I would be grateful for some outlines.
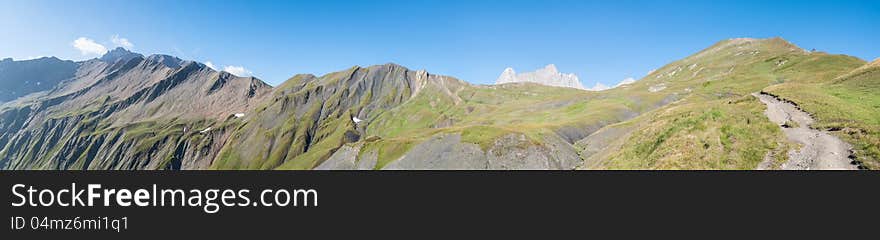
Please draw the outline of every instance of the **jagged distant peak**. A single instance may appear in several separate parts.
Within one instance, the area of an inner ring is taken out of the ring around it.
[[[526,72],[517,74],[513,68],[507,67],[496,80],[496,84],[512,83],[517,82],[529,82],[552,86],[567,87],[580,89],[584,89],[583,85],[580,82],[578,76],[572,73],[560,73],[555,65],[556,64],[549,64],[544,67],[533,72]]]
[[[547,64],[542,70],[553,73],[558,73],[558,70],[555,64]]]
[[[63,60],[58,58],[54,56],[42,56],[40,57],[33,57],[21,59],[7,58],[3,58],[0,62],[38,62],[51,61],[58,62],[62,61],[69,62],[73,62],[69,60]]]
[[[105,54],[105,55],[113,53],[134,53],[128,50],[123,47],[117,47],[106,53]]]
[[[171,55],[161,54],[152,54],[145,57],[144,55],[130,51],[122,47],[118,47],[106,53],[101,57],[97,60],[109,63],[114,63],[118,61],[128,61],[132,59],[140,57],[148,62],[161,64],[171,68],[178,68],[182,66],[187,65],[190,61],[179,58]],[[206,65],[202,64],[202,66],[207,67]]]
[[[119,61],[127,61],[134,58],[139,57],[143,57],[143,55],[136,53],[134,53],[122,47],[118,47],[104,54],[100,59],[100,60],[105,62],[112,63]]]
[[[181,66],[184,62],[185,61],[181,59],[173,56],[161,54],[154,54],[147,57],[146,60],[149,61],[153,62],[160,63],[168,67],[175,68],[177,68]]]

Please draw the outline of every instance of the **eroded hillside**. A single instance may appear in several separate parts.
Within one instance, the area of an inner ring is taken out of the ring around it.
[[[235,124],[234,114],[245,111],[269,90],[269,86],[256,79],[235,77],[227,73],[216,72],[201,64],[163,55],[144,57],[138,54],[114,51],[102,58],[80,62],[73,77],[61,80],[55,87],[3,105],[0,115],[0,166],[7,169],[174,169],[205,168],[210,165],[216,152],[225,142],[225,126]]]

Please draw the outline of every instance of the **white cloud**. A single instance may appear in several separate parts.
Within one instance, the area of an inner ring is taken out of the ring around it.
[[[210,61],[206,61],[204,64],[208,67],[216,71],[217,69],[217,67]]]
[[[112,43],[116,46],[119,47],[123,47],[128,49],[132,49],[134,46],[127,38],[123,38],[118,35],[113,35],[111,38]]]
[[[623,80],[614,87],[618,87],[636,82],[636,80],[634,78],[630,77]]]
[[[248,70],[241,66],[225,66],[223,70],[237,76],[244,77],[248,77],[252,76],[253,73],[249,70]]]
[[[211,61],[206,61],[205,60],[204,65],[216,71],[220,71],[221,67],[223,72],[224,71],[240,77],[249,77],[253,76],[253,72],[247,69],[242,66],[220,66],[216,65]]]
[[[587,88],[586,90],[591,91],[601,91],[610,89],[611,88],[601,83],[596,83],[596,85],[595,86],[591,88]]]
[[[106,53],[107,51],[106,47],[102,45],[97,43],[93,40],[85,37],[80,37],[72,42],[72,46],[79,50],[82,55],[101,55]]]

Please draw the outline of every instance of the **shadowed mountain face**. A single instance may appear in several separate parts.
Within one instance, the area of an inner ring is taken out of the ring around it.
[[[53,57],[49,58],[46,57],[37,59],[20,61],[14,61],[11,59],[5,59],[0,62],[0,103],[17,99],[26,95],[51,89],[56,86],[59,82],[73,77],[79,64],[71,61],[64,61]]]
[[[517,82],[486,86],[469,84],[454,78],[413,70],[394,64],[352,68],[322,76],[299,74],[274,89],[256,78],[244,78],[212,70],[205,65],[164,55],[146,56],[116,48],[101,58],[75,63],[49,59],[44,61],[74,64],[71,72],[57,78],[49,88],[32,89],[27,97],[18,96],[0,106],[0,167],[6,169],[576,169],[754,169],[761,161],[772,167],[789,147],[779,129],[762,114],[764,107],[750,93],[768,90],[804,103],[805,112],[815,108],[819,124],[855,130],[847,140],[860,148],[853,154],[867,166],[875,166],[877,124],[875,66],[853,57],[807,52],[781,39],[727,39],[691,56],[665,66],[638,81],[601,92]],[[817,98],[797,98],[799,89],[813,88],[847,92],[817,92]],[[852,109],[809,104],[815,99],[836,104],[851,103]],[[831,109],[845,109],[855,121],[840,121]],[[18,79],[28,78],[35,70],[15,69]],[[0,66],[12,66],[22,62],[4,61]]]

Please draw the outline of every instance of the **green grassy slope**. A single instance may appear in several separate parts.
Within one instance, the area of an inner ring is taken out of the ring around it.
[[[791,82],[768,87],[765,91],[796,103],[804,110],[812,114],[818,122],[812,127],[822,129],[830,129],[846,141],[854,145],[856,157],[866,166],[872,169],[880,169],[880,93],[880,59],[834,78],[824,78],[813,81]],[[847,66],[853,66],[862,62],[853,61]]]
[[[541,168],[572,169],[580,156],[584,169],[753,169],[766,160],[772,168],[785,161],[787,151],[795,146],[787,142],[780,130],[763,115],[764,105],[750,94],[764,91],[795,102],[819,121],[812,127],[832,130],[855,147],[855,154],[869,168],[880,168],[880,59],[868,64],[854,57],[806,51],[782,39],[727,39],[688,57],[663,66],[637,82],[600,92],[522,83],[483,86],[390,64],[367,67],[356,67],[322,76],[298,75],[275,88],[234,110],[223,104],[207,104],[220,107],[214,111],[245,112],[245,117],[210,118],[186,117],[186,111],[164,111],[181,102],[159,101],[154,105],[140,105],[131,112],[114,113],[141,100],[84,97],[78,104],[37,115],[40,124],[19,131],[33,116],[31,107],[0,110],[0,132],[17,133],[13,135],[0,135],[0,166],[18,169],[312,169],[322,164],[344,145],[354,146],[346,155],[375,162],[364,167],[378,169],[408,163],[407,168],[419,168],[416,149],[435,153],[429,161],[454,151],[468,149],[466,157],[481,158],[489,165],[515,169],[537,166]],[[530,164],[497,162],[521,157],[533,153]],[[167,98],[201,92],[200,85],[187,88]],[[433,143],[442,136],[461,136],[452,142]],[[220,79],[197,78],[197,83],[224,83]],[[444,152],[443,145],[467,145]],[[138,118],[140,112],[154,118]],[[236,97],[244,90],[228,94]]]
[[[379,155],[378,168],[400,156],[416,143],[422,142],[437,134],[461,133],[463,142],[477,144],[485,151],[500,137],[513,133],[526,135],[533,144],[541,144],[545,136],[556,134],[561,131],[571,130],[570,134],[577,135],[591,128],[596,129],[608,123],[623,121],[626,116],[634,114],[629,106],[632,102],[622,98],[612,98],[599,94],[575,89],[543,86],[535,84],[507,84],[494,86],[467,86],[452,95],[442,93],[429,88],[405,104],[383,113],[373,120],[366,132],[372,136],[379,136],[381,140],[369,143],[362,152],[368,152],[372,149],[378,150]]]
[[[312,169],[345,144],[360,144],[360,156],[375,154],[379,157],[374,168],[379,169],[407,154],[415,146],[441,134],[461,134],[461,142],[476,144],[485,152],[500,138],[509,134],[524,135],[532,145],[542,146],[548,137],[564,139],[573,147],[585,148],[579,141],[605,126],[622,127],[618,137],[611,136],[609,141],[618,141],[599,164],[588,163],[589,168],[634,169],[753,169],[767,157],[774,165],[785,161],[785,151],[792,147],[783,137],[777,126],[769,122],[763,114],[764,106],[751,95],[771,86],[812,86],[826,83],[861,66],[864,62],[854,57],[807,52],[780,38],[765,39],[733,39],[722,41],[694,55],[662,67],[636,83],[601,92],[593,92],[523,83],[487,86],[471,85],[455,79],[413,71],[394,65],[354,68],[320,77],[298,75],[278,88],[273,99],[255,111],[255,117],[237,129],[212,167],[221,169],[234,168],[257,169]],[[872,90],[872,85],[838,79],[827,91],[850,92],[851,88],[860,88],[864,94],[855,98],[863,101]],[[864,114],[859,109],[838,108],[851,114]],[[350,119],[356,115],[365,122],[357,125]],[[853,119],[877,119],[867,113]],[[848,79],[865,75],[853,73]],[[872,122],[865,122],[864,126],[877,126]]]
[[[354,67],[344,71],[332,73],[319,77],[308,75],[297,75],[277,88],[270,99],[251,113],[252,117],[234,132],[227,146],[222,149],[212,168],[219,169],[312,169],[326,159],[344,144],[356,142],[365,139],[363,127],[354,122],[353,117],[367,120],[372,119],[389,109],[408,101],[416,92],[426,88],[425,84],[442,77],[427,74],[423,71],[412,71],[394,64],[366,67]],[[454,89],[456,84],[465,84],[458,80],[449,78],[449,87]]]
[[[764,106],[750,95],[772,85],[820,82],[848,72],[862,64],[861,60],[846,56],[807,52],[779,38],[765,39],[733,39],[720,42],[694,55],[663,67],[641,80],[642,84],[667,87],[663,90],[682,92],[682,99],[669,107],[657,110],[627,122],[627,137],[619,140],[624,142],[597,166],[590,168],[634,169],[755,169],[768,152],[780,153],[791,147],[783,138],[777,126],[769,122],[763,114]],[[771,161],[777,163],[785,160],[785,154],[771,154]]]
[[[754,169],[763,159],[766,153],[778,148],[780,130],[776,125],[766,121],[762,113],[764,106],[749,95],[732,101],[718,100],[701,103],[682,103],[662,110],[640,119],[645,121],[631,137],[626,140],[627,144],[617,152],[605,167],[611,169]]]
[[[461,134],[461,142],[479,145],[483,152],[492,147],[499,138],[511,134],[524,135],[532,145],[541,146],[548,137],[565,139],[572,143],[607,125],[623,121],[672,101],[677,96],[669,92],[651,92],[623,95],[616,91],[596,92],[523,83],[487,86],[471,85],[456,79],[408,70],[398,66],[389,69],[387,65],[365,68],[356,68],[319,77],[300,75],[278,87],[270,100],[250,114],[255,116],[234,132],[212,167],[218,169],[310,169],[320,164],[344,144],[362,142],[361,155],[375,153],[378,157],[375,168],[379,169],[403,156],[414,146],[440,134]],[[357,125],[350,119],[356,115],[365,122]],[[349,133],[357,133],[357,139],[345,138]]]

